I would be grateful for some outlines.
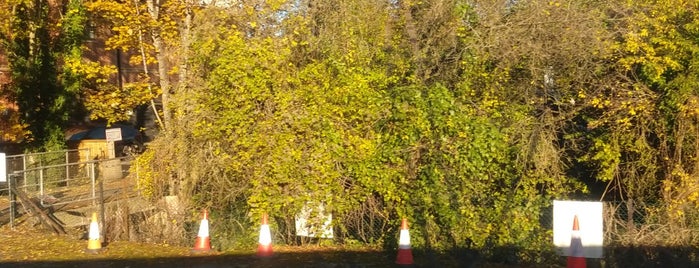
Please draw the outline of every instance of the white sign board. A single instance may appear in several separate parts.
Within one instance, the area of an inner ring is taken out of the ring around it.
[[[600,202],[576,201],[564,201],[554,200],[553,205],[553,240],[554,244],[562,256],[569,256],[571,243],[573,232],[574,219],[577,215],[578,221],[578,227],[583,249],[583,256],[586,258],[603,258],[603,204]]]
[[[121,141],[122,139],[122,137],[121,128],[108,128],[110,129],[105,129],[105,136],[107,141]]]
[[[333,230],[331,225],[332,219],[332,215],[329,213],[325,213],[324,205],[320,205],[313,210],[309,206],[305,206],[300,213],[296,215],[295,219],[296,235],[299,236],[326,238],[333,238]],[[322,225],[318,224],[322,221]]]
[[[0,182],[7,182],[7,168],[6,164],[7,162],[5,153],[0,153]]]

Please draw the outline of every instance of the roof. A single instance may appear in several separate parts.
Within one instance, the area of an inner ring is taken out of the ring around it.
[[[116,128],[120,128],[121,132],[122,140],[132,140],[136,138],[139,134],[138,130],[131,126],[125,125],[113,125],[108,127],[106,126],[97,126],[78,132],[67,137],[67,141],[78,141],[82,140],[95,139],[99,140],[102,139],[106,139],[106,129]]]

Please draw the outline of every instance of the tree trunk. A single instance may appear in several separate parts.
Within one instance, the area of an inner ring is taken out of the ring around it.
[[[157,34],[154,33],[153,36],[154,45],[156,52],[156,58],[158,62],[158,67],[159,83],[161,88],[162,94],[162,107],[164,128],[167,129],[171,121],[171,115],[169,107],[171,85],[169,79],[167,71],[168,67],[167,59],[163,51],[165,47],[161,37]]]
[[[159,32],[153,31],[151,34],[158,64],[159,83],[161,88],[162,96],[163,127],[166,130],[171,121],[171,115],[169,107],[170,94],[171,86],[167,71],[168,71],[168,65],[167,58],[165,54],[165,44]],[[149,13],[153,21],[157,21],[159,19],[159,15],[161,2],[158,0],[149,0],[147,3]]]

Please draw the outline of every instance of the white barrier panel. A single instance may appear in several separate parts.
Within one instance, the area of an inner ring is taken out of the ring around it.
[[[565,201],[553,200],[553,241],[562,256],[569,256],[570,248],[573,232],[574,219],[577,215],[578,220],[579,234],[583,249],[583,256],[586,258],[603,258],[603,206],[602,202],[575,201]]]
[[[299,236],[326,238],[333,238],[333,229],[331,225],[332,219],[332,214],[326,212],[322,204],[315,208],[311,208],[307,204],[295,218],[296,235]]]
[[[0,182],[7,182],[7,172],[6,157],[5,153],[0,153]]]

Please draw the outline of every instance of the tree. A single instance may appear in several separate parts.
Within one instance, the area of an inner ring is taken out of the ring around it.
[[[462,19],[473,14],[474,10],[450,1],[437,1],[421,4],[366,1],[338,2],[310,1],[209,8],[195,13],[190,72],[185,98],[174,98],[177,127],[172,135],[150,144],[153,151],[144,157],[153,161],[140,185],[155,197],[175,193],[201,204],[227,211],[226,215],[268,212],[278,215],[293,215],[306,205],[323,204],[332,210],[343,231],[366,241],[385,241],[390,219],[409,215],[420,223],[418,244],[434,248],[464,246],[468,237],[478,246],[490,245],[497,236],[499,245],[536,241],[543,246],[537,212],[545,208],[550,197],[562,195],[573,189],[555,160],[520,160],[526,152],[544,157],[548,152],[526,146],[529,139],[519,139],[533,132],[514,123],[518,119],[536,121],[520,98],[511,109],[504,109],[507,98],[516,94],[504,85],[511,83],[509,70],[518,64],[518,57],[505,62],[506,55],[485,56],[490,51],[474,49],[478,43],[470,38],[488,27],[469,29]],[[512,216],[523,220],[494,226],[478,224]],[[437,29],[410,29],[422,24],[419,20],[433,21]],[[406,12],[410,12],[413,25],[408,27]],[[470,219],[471,225],[460,224],[463,217]],[[288,227],[292,218],[281,216]],[[547,135],[537,139],[548,142]],[[364,223],[368,217],[375,225]],[[527,165],[530,171],[518,171]]]
[[[156,0],[138,1],[125,1],[121,2],[96,0],[87,4],[88,9],[102,25],[110,25],[111,33],[106,42],[107,48],[133,52],[132,63],[141,65],[143,69],[143,81],[138,81],[127,86],[128,90],[121,92],[114,89],[101,90],[102,95],[96,96],[92,102],[94,109],[98,109],[104,112],[94,116],[110,116],[106,111],[114,107],[104,107],[104,103],[111,104],[123,99],[130,100],[119,104],[124,107],[133,107],[149,98],[156,117],[160,114],[152,99],[156,91],[161,96],[162,104],[162,120],[158,117],[161,124],[161,128],[165,128],[172,117],[170,101],[173,88],[169,72],[173,71],[172,62],[181,62],[183,67],[186,62],[177,60],[181,54],[175,53],[181,50],[180,42],[184,37],[180,33],[180,29],[188,29],[187,22],[191,12],[192,5],[191,1],[160,1]],[[158,90],[153,90],[151,86],[154,80],[159,84]],[[152,64],[156,65],[157,72],[152,72]],[[118,98],[108,98],[118,92]]]
[[[552,199],[581,195],[629,200],[632,221],[635,202],[665,201],[668,206],[660,212],[676,214],[668,219],[693,224],[694,216],[687,216],[696,196],[691,179],[696,163],[695,71],[696,4],[687,2],[553,1],[308,1],[249,1],[234,5],[211,5],[192,10],[191,35],[182,36],[183,65],[178,93],[171,98],[173,129],[153,143],[141,161],[150,161],[139,184],[152,198],[175,194],[195,204],[204,204],[235,220],[248,220],[240,229],[253,234],[257,219],[246,215],[274,214],[284,233],[292,234],[293,216],[305,206],[329,208],[344,238],[389,244],[393,218],[410,217],[417,227],[413,229],[415,244],[428,249],[474,246],[489,251],[492,257],[534,259],[542,253],[518,249],[547,249],[550,235],[540,222]],[[609,183],[609,190],[591,195],[586,186]]]
[[[6,19],[3,25],[1,38],[3,51],[7,52],[11,73],[10,93],[15,96],[21,116],[21,122],[26,125],[28,129],[34,137],[31,141],[34,148],[55,149],[64,147],[62,126],[71,114],[75,97],[74,92],[67,91],[58,80],[57,62],[55,53],[60,50],[60,44],[61,30],[56,26],[60,20],[59,12],[63,6],[59,3],[51,1],[47,2],[38,1],[7,1],[3,15]]]

